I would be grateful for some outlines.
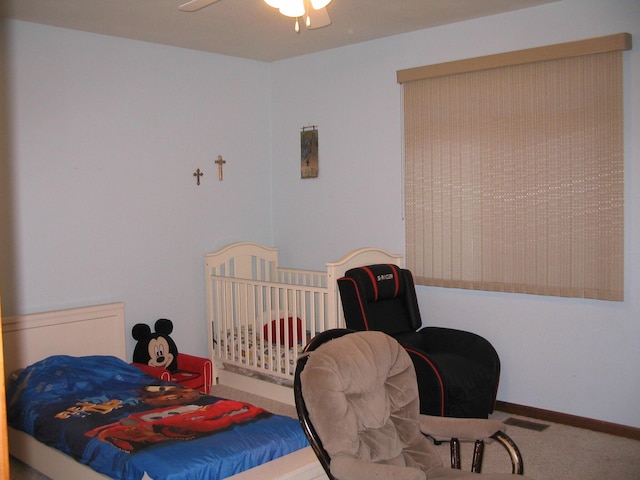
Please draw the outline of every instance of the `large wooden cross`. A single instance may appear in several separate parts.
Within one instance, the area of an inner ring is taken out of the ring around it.
[[[223,166],[226,162],[222,157],[221,155],[218,155],[217,159],[214,163],[218,164],[219,181],[222,181],[223,179]]]

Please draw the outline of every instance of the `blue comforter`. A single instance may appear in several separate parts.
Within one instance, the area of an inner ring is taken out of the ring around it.
[[[271,414],[250,404],[209,396],[174,383],[163,382],[114,357],[106,356],[72,357],[54,355],[25,369],[7,391],[8,424],[32,435],[44,443],[62,451],[94,469],[115,479],[128,480],[142,479],[145,473],[154,480],[213,480],[222,479],[309,445],[296,419]]]

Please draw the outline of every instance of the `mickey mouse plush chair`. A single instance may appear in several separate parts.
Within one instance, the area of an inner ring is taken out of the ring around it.
[[[212,383],[212,362],[208,359],[178,352],[176,344],[170,336],[173,330],[173,322],[168,319],[158,319],[154,324],[155,332],[146,324],[141,323],[134,325],[132,332],[133,338],[138,342],[135,347],[133,355],[133,365],[153,376],[167,381],[176,382],[193,389],[199,390],[205,394],[209,393]]]

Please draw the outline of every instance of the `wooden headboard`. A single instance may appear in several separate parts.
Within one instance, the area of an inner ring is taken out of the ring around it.
[[[111,355],[126,360],[126,354],[124,326],[124,303],[105,304],[3,318],[2,327],[4,346],[4,368],[6,377],[19,368],[23,368],[37,361],[52,355],[61,354],[76,356],[97,355]]]

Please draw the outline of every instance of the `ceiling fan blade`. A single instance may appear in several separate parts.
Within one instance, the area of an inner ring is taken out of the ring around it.
[[[326,7],[316,10],[312,8],[309,9],[310,25],[307,29],[316,29],[325,27],[331,24],[332,22]]]
[[[220,0],[192,0],[179,6],[179,10],[186,12],[191,12],[196,11],[210,5],[218,2]]]

